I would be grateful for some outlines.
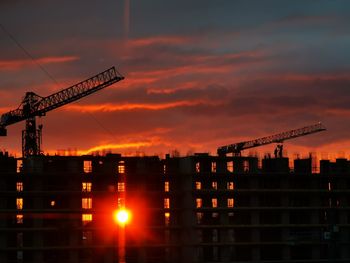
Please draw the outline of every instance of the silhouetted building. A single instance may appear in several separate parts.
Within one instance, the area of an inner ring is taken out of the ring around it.
[[[163,236],[159,234],[159,220],[164,226],[164,222],[157,217],[148,216],[163,209],[163,187],[160,170],[161,166],[158,157],[123,157],[119,155],[109,154],[105,156],[71,156],[67,157],[57,156],[44,156],[30,157],[23,160],[1,155],[0,160],[0,189],[1,193],[0,212],[0,262],[107,262],[116,262],[118,258],[118,234],[119,228],[113,220],[113,212],[119,207],[128,206],[136,212],[134,225],[139,224],[142,228],[130,227],[130,234],[127,229],[127,246],[126,255],[133,263],[147,257],[159,260],[161,255],[151,252],[155,243],[164,245]],[[127,184],[130,198],[124,201]],[[144,254],[146,246],[153,246]],[[157,194],[150,193],[155,189],[159,190]],[[132,233],[133,228],[140,232]]]
[[[262,168],[258,167],[258,159],[254,157],[221,157],[198,154],[193,156],[178,158],[168,158],[164,160],[165,181],[170,185],[170,192],[166,195],[169,217],[169,226],[166,232],[168,243],[172,245],[168,256],[169,262],[346,262],[350,261],[349,196],[350,176],[349,161],[340,159],[335,162],[321,161],[321,174],[312,174],[311,159],[298,159],[294,161],[294,171],[290,171],[288,158],[266,158],[262,160]]]
[[[98,262],[105,263],[116,262],[120,256],[120,229],[113,220],[113,211],[119,207],[126,207],[132,211],[132,222],[125,227],[125,258],[127,263],[178,262],[350,262],[350,230],[349,192],[350,180],[350,161],[341,158],[335,161],[321,160],[319,173],[314,173],[311,159],[294,159],[294,170],[289,169],[289,158],[264,158],[261,162],[255,157],[211,156],[207,154],[197,154],[185,157],[167,157],[161,161],[158,157],[126,157],[116,154],[108,154],[104,156],[41,156],[18,159],[0,153],[0,262]]]

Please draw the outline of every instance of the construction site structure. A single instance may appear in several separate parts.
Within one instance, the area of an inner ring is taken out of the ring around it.
[[[55,109],[80,99],[98,91],[124,79],[114,66],[90,78],[70,87],[45,97],[43,97],[33,92],[27,92],[24,97],[20,105],[17,109],[8,112],[1,115],[0,120],[0,136],[7,136],[7,126],[23,121],[26,121],[25,129],[22,133],[22,153],[23,157],[40,155],[42,152],[41,148],[42,140],[42,125],[37,126],[36,121],[37,117],[45,116],[47,112]]]
[[[118,262],[121,245],[125,247],[125,262],[132,263],[177,262],[196,263],[228,262],[247,263],[283,263],[350,262],[350,160],[338,159],[334,161],[324,160],[320,161],[320,171],[314,175],[310,158],[294,160],[294,169],[290,170],[288,158],[264,158],[237,156],[212,156],[204,153],[183,157],[167,157],[163,160],[156,156],[127,157],[116,154],[109,154],[102,156],[32,156],[22,159],[0,154],[0,262],[33,263],[77,263],[113,263]],[[124,205],[132,212],[132,218],[125,228],[125,243],[120,242],[121,229],[113,221],[113,213],[120,205]],[[258,165],[262,160],[262,168]]]
[[[240,156],[241,151],[248,149],[265,145],[273,143],[278,143],[274,153],[275,153],[275,157],[282,157],[283,146],[282,143],[286,140],[288,140],[311,134],[312,134],[326,130],[325,126],[320,123],[312,125],[307,126],[297,129],[287,131],[273,135],[260,138],[252,140],[246,141],[241,142],[219,147],[217,150],[218,155],[225,155],[231,153],[235,156]]]

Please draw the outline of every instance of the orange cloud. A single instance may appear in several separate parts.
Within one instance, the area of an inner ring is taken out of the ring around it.
[[[348,117],[350,116],[350,110],[348,109],[325,109],[324,112],[328,114],[335,115],[339,116]]]
[[[264,79],[274,81],[305,81],[326,80],[340,80],[338,79],[350,80],[350,77],[348,72],[328,73],[309,73],[305,74],[301,73],[285,72],[283,73],[276,73],[270,74],[266,73],[260,74],[262,73],[256,73],[252,76],[251,77],[255,79]]]
[[[181,44],[189,42],[191,39],[190,37],[180,36],[172,35],[174,36],[160,36],[145,38],[140,38],[128,40],[128,45],[132,47],[140,47],[153,45],[160,44]]]
[[[129,74],[129,77],[134,78],[140,78],[138,77],[144,78],[155,77],[153,78],[163,79],[172,77],[188,75],[188,74],[192,75],[197,74],[216,74],[225,73],[229,72],[234,69],[236,65],[191,65],[189,66],[183,66],[173,67],[169,69],[164,69],[149,71],[137,72],[133,72]]]
[[[0,70],[16,70],[35,65],[35,62],[42,65],[48,64],[59,63],[64,63],[74,61],[79,59],[79,57],[75,56],[64,56],[60,57],[44,57],[36,59],[34,63],[31,59],[17,60],[6,60],[0,61]]]
[[[153,88],[147,89],[147,94],[173,94],[179,91],[190,89],[192,89],[198,86],[198,82],[194,81],[189,81],[191,82],[185,82],[181,83],[181,87],[169,88]]]
[[[220,55],[200,56],[187,56],[187,58],[181,58],[181,63],[178,65],[174,65],[164,68],[148,69],[132,71],[127,75],[127,79],[135,80],[136,79],[151,79],[151,82],[155,82],[160,80],[173,78],[175,77],[193,75],[200,75],[213,76],[216,74],[231,74],[237,71],[245,68],[263,64],[265,66],[273,62],[264,60],[264,53],[256,51],[252,52],[246,52],[231,54]],[[174,59],[171,55],[168,59]]]
[[[180,101],[164,103],[154,104],[125,104],[118,105],[112,104],[87,105],[67,105],[64,109],[70,111],[91,112],[109,112],[120,111],[143,110],[162,110],[171,108],[201,105],[201,104],[212,105],[216,105],[219,103],[210,102],[202,100],[198,101]]]
[[[233,64],[239,62],[239,60],[250,59],[255,59],[264,58],[267,54],[267,53],[261,50],[254,50],[250,51],[245,51],[236,53],[232,53],[220,55],[207,55],[191,56],[191,61],[194,62],[203,63],[214,62],[218,62],[230,60]]]
[[[133,143],[112,144],[107,144],[96,146],[86,150],[80,150],[78,151],[78,155],[83,155],[90,154],[96,152],[109,150],[124,149],[137,148],[150,146],[153,144],[150,142],[135,142]]]
[[[0,107],[0,115],[11,110],[14,110],[9,107]]]
[[[154,83],[154,82],[158,81],[158,78],[149,76],[150,77],[141,77],[136,75],[132,77],[128,76],[127,75],[124,81],[119,83],[115,87],[119,89],[122,87],[126,87],[130,88],[130,87],[142,85]]]

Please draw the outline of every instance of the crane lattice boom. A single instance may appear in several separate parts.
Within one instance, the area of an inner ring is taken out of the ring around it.
[[[68,88],[55,93],[46,97],[42,97],[32,92],[27,92],[19,108],[4,114],[1,116],[0,127],[4,128],[7,126],[35,116],[44,116],[46,112],[50,111],[57,108],[77,100],[88,95],[104,88],[125,78],[118,74],[114,67],[111,68],[88,79]]]
[[[41,142],[41,125],[38,130],[36,127],[36,117],[40,116],[44,116],[47,112],[72,102],[89,95],[124,79],[124,77],[119,74],[114,67],[109,69],[75,85],[50,95],[46,97],[42,97],[33,92],[27,92],[20,105],[17,109],[8,112],[1,115],[0,122],[0,136],[6,136],[7,132],[6,127],[12,124],[25,120],[26,122],[26,127],[22,134],[22,151],[23,157],[34,155],[38,155],[42,153],[40,148]]]
[[[231,153],[235,154],[239,154],[243,150],[256,147],[273,143],[282,143],[283,141],[315,133],[327,130],[320,122],[316,124],[312,125],[301,128],[288,131],[273,135],[253,140],[236,143],[220,147],[217,149],[217,153],[220,155]]]

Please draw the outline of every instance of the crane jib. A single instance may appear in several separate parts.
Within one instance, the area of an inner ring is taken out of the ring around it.
[[[42,154],[41,145],[41,134],[42,130],[40,125],[38,130],[36,124],[36,116],[44,116],[46,112],[50,111],[80,99],[124,79],[114,67],[112,67],[92,77],[63,90],[57,92],[46,97],[42,97],[32,92],[26,92],[26,93],[21,103],[19,108],[8,112],[1,115],[0,122],[0,136],[6,136],[7,134],[6,126],[22,121],[26,121],[26,128],[22,132],[22,151],[23,157],[25,157]]]
[[[104,88],[113,84],[114,83],[124,79],[122,76],[118,76],[114,67],[99,74],[77,84],[66,89],[46,97],[39,101],[36,107],[36,111],[39,113],[43,113],[72,102],[84,97]]]
[[[90,78],[70,87],[45,97],[41,97],[31,92],[27,92],[26,96],[23,100],[20,108],[8,112],[1,115],[0,124],[0,137],[1,135],[1,128],[5,129],[6,126],[25,120],[28,118],[38,116],[43,116],[47,112],[62,106],[80,99],[124,79],[124,77],[118,74],[114,67],[113,67]],[[33,96],[33,94],[42,99],[36,100],[32,105],[28,96]],[[24,111],[24,110],[27,106],[28,110]]]
[[[325,126],[320,123],[312,125],[301,128],[288,131],[273,135],[264,137],[257,139],[232,144],[220,147],[216,150],[219,155],[229,154],[227,153],[239,154],[243,150],[261,146],[266,145],[272,143],[282,143],[283,141],[315,133],[327,130],[326,129]]]

